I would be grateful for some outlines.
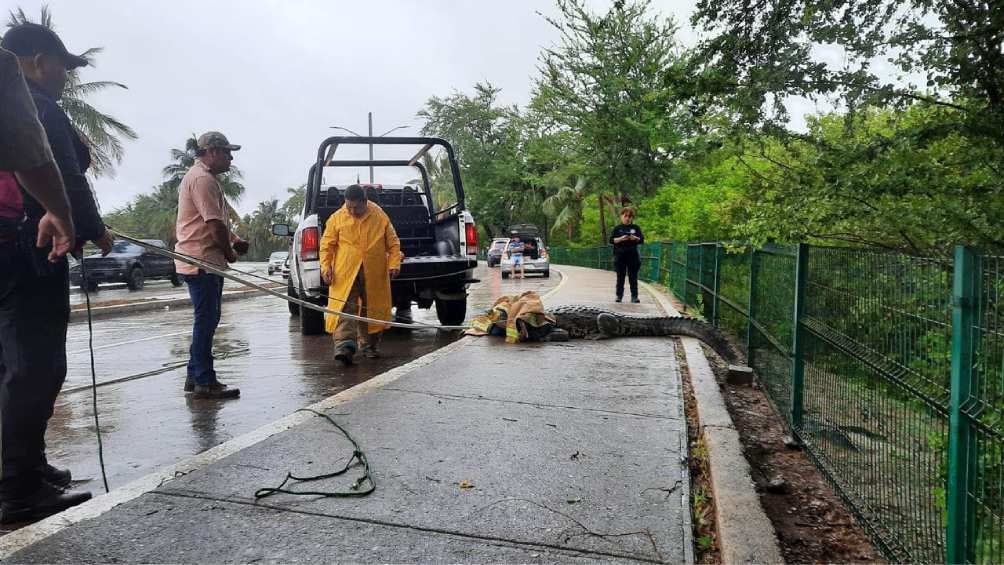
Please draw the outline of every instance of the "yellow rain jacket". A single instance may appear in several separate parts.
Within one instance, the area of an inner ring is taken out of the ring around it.
[[[363,217],[355,218],[344,206],[331,215],[326,223],[320,245],[320,263],[322,272],[332,266],[333,277],[328,292],[328,308],[341,312],[360,269],[364,271],[367,311],[356,310],[363,316],[390,321],[392,304],[389,269],[399,269],[402,258],[399,239],[386,213],[376,204],[368,202],[367,211]],[[334,332],[338,319],[337,315],[325,314],[325,329],[330,333]],[[385,324],[369,323],[368,333],[377,333],[387,328]]]

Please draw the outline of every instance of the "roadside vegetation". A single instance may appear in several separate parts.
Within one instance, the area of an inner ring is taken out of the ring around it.
[[[916,255],[942,255],[959,242],[995,249],[1004,247],[1004,203],[1000,163],[1004,161],[1004,56],[998,46],[1004,31],[999,5],[869,0],[820,4],[806,1],[750,12],[740,0],[702,0],[690,21],[702,38],[693,46],[678,40],[678,22],[660,14],[645,0],[618,0],[604,13],[592,13],[582,0],[557,0],[559,15],[550,20],[562,39],[540,52],[530,103],[523,107],[504,103],[501,89],[486,80],[462,91],[432,94],[416,115],[424,121],[423,134],[443,136],[456,147],[472,211],[488,238],[515,221],[533,222],[548,232],[550,245],[587,246],[603,243],[621,205],[637,206],[650,239],[733,240],[755,243],[796,241],[889,249]],[[163,184],[108,216],[117,226],[170,241],[169,221],[178,174],[191,156],[188,148],[173,151]],[[294,220],[298,195],[284,190],[246,216],[233,218],[253,241],[251,256],[260,259],[280,243],[266,233],[270,213]],[[239,171],[226,180],[228,197],[235,203],[243,191]],[[449,173],[429,163],[434,185]],[[793,115],[789,108],[812,108],[808,115]]]

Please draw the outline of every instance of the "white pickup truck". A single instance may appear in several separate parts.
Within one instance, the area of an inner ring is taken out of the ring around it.
[[[461,325],[466,317],[467,288],[473,281],[477,264],[478,234],[472,215],[464,208],[464,192],[453,150],[449,143],[439,138],[349,137],[331,137],[323,141],[318,150],[317,159],[310,170],[302,219],[294,233],[285,223],[272,226],[273,234],[293,237],[289,263],[288,295],[326,306],[326,289],[320,279],[319,246],[324,226],[329,216],[344,204],[344,192],[348,184],[324,185],[322,171],[327,168],[347,167],[398,168],[413,168],[414,180],[403,184],[359,184],[366,190],[369,200],[379,205],[389,217],[399,237],[404,258],[399,276],[392,281],[392,301],[399,312],[414,303],[425,310],[435,305],[438,318],[443,325]],[[434,197],[428,171],[423,164],[423,156],[434,147],[444,152],[449,165],[455,197],[452,204],[441,208]],[[400,160],[333,160],[339,145],[412,145],[418,148],[413,158]],[[323,315],[317,311],[296,307],[291,302],[291,313],[299,315],[302,334],[319,334],[324,332]]]

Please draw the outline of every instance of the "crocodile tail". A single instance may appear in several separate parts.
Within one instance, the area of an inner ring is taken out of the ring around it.
[[[728,340],[720,330],[712,325],[698,319],[680,316],[681,317],[668,317],[658,319],[654,325],[659,335],[674,335],[692,337],[700,340],[710,347],[725,361],[730,364],[740,364],[739,357]]]

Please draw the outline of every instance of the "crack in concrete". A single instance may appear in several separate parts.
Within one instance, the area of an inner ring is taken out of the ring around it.
[[[469,400],[484,401],[529,406],[537,408],[550,408],[563,409],[619,415],[671,421],[679,421],[683,418],[651,414],[639,413],[561,405],[504,399],[482,396],[457,395],[446,393],[437,393],[386,386],[375,392],[394,391],[429,396],[437,398],[455,400]]]
[[[179,493],[181,492],[152,491],[147,494],[239,505],[255,508],[264,508],[273,511],[328,518],[428,533],[433,533],[502,544],[509,546],[528,548],[542,548],[589,557],[596,556],[624,559],[646,563],[663,564],[667,561],[638,555],[587,549],[574,548],[543,542],[532,542],[494,536],[460,532],[443,528],[397,523],[379,519],[355,517],[289,508],[258,502],[245,501],[240,499],[223,499],[206,495]]]

